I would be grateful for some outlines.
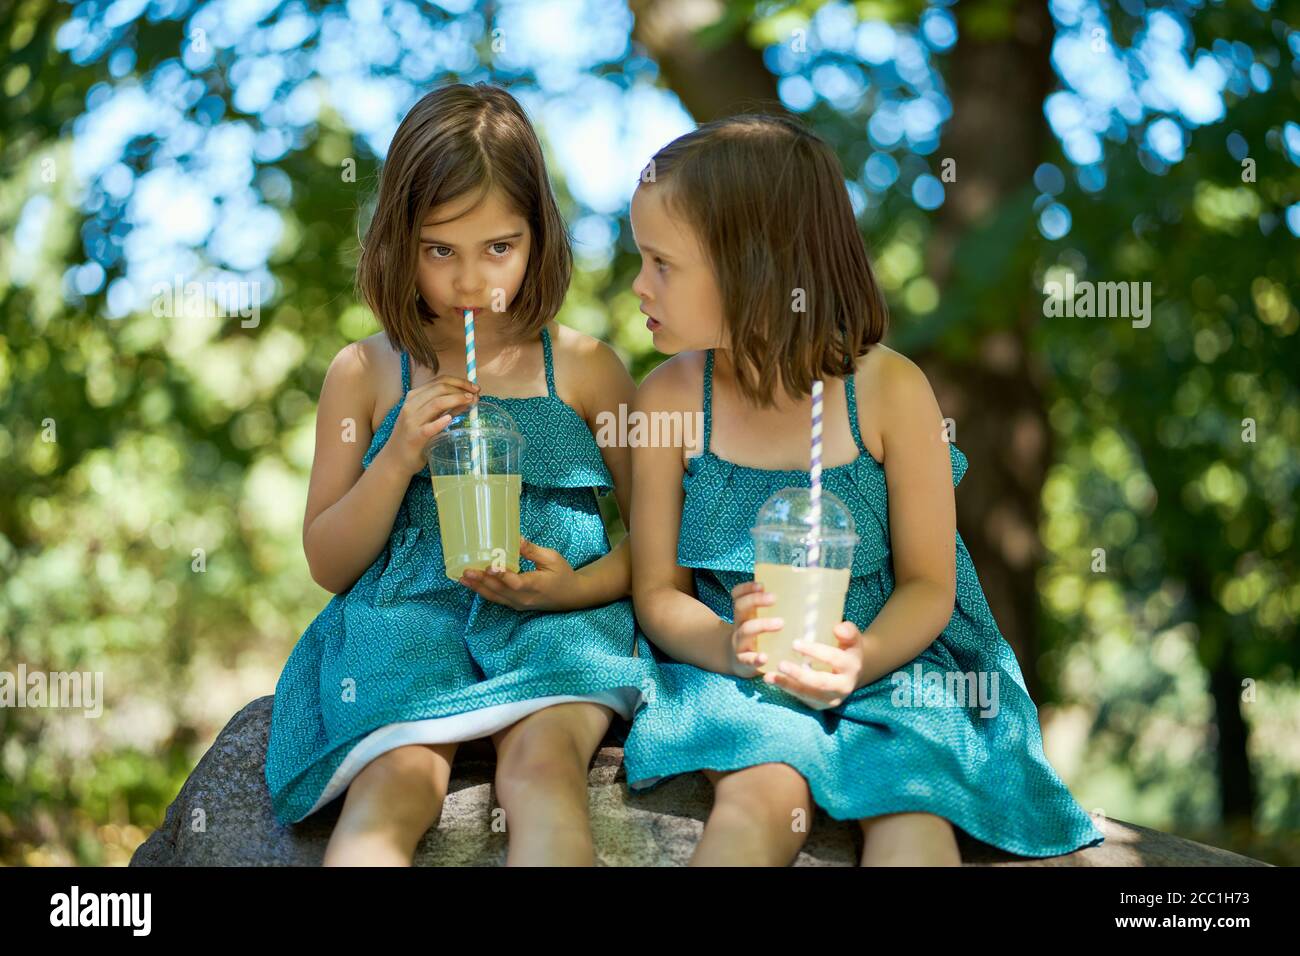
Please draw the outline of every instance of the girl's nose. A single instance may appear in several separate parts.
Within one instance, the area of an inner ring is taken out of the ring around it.
[[[648,301],[650,297],[647,289],[642,280],[645,272],[644,265],[635,278],[631,286],[633,293],[644,303]]]
[[[469,297],[479,294],[482,290],[482,278],[477,272],[469,271],[462,271],[453,281],[453,286],[458,294]]]

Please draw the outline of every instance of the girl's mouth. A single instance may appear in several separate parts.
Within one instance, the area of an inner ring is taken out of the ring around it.
[[[652,317],[647,316],[646,325],[647,329],[652,332],[657,331],[662,328],[662,323]]]

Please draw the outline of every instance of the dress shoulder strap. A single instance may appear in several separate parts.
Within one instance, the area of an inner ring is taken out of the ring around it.
[[[405,351],[401,351],[401,369],[403,396],[410,390],[410,362],[408,353]]]
[[[711,424],[711,409],[714,357],[714,349],[708,349],[706,355],[705,366],[703,374],[703,391],[702,412],[704,420],[703,429],[703,451],[708,452],[710,448]]]
[[[861,452],[870,455],[861,436],[858,417],[855,382],[855,375],[851,373],[844,378],[845,392],[849,422],[854,441]]]
[[[548,397],[558,397],[555,383],[551,341],[548,329],[543,325],[541,332],[541,336],[544,354],[545,373]]]

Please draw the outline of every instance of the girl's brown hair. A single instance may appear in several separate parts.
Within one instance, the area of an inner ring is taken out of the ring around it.
[[[436,371],[439,363],[422,327],[436,318],[416,289],[419,229],[432,208],[470,193],[478,193],[480,203],[494,187],[500,189],[517,214],[528,220],[531,232],[530,256],[523,282],[510,307],[512,334],[521,339],[535,335],[559,311],[571,277],[572,257],[569,236],[555,200],[536,133],[516,98],[504,90],[484,83],[447,85],[425,95],[411,108],[396,131],[383,166],[374,215],[366,231],[356,273],[357,292],[375,314],[395,350],[406,350],[421,364]]]
[[[743,114],[707,123],[675,140],[656,153],[642,175],[642,188],[657,183],[670,207],[694,228],[717,277],[740,392],[752,403],[764,408],[775,403],[774,382],[796,397],[810,393],[813,379],[853,375],[856,359],[884,336],[888,312],[855,221],[839,161],[826,143],[792,118],[778,115]]]

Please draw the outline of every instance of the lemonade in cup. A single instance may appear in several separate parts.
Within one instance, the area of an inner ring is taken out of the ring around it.
[[[857,537],[851,512],[837,495],[821,490],[819,508],[815,507],[810,489],[790,487],[776,492],[763,504],[751,533],[755,552],[753,576],[776,600],[770,605],[760,606],[755,617],[783,618],[782,629],[762,632],[757,637],[757,650],[768,658],[758,670],[763,674],[778,672],[781,661],[808,665],[816,671],[830,671],[830,665],[804,657],[792,648],[794,641],[804,638],[837,648],[833,628],[842,621]],[[816,563],[809,567],[810,550]],[[819,510],[820,523],[814,523]],[[816,540],[817,548],[809,547]]]
[[[458,581],[467,568],[519,571],[521,470],[525,439],[511,415],[498,405],[480,400],[470,410],[455,418],[425,447],[437,510],[446,576]]]

